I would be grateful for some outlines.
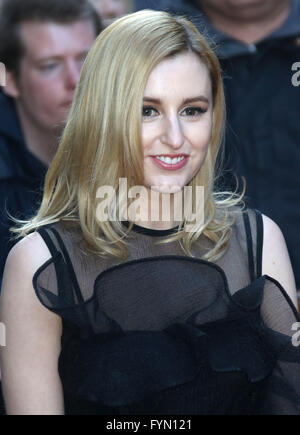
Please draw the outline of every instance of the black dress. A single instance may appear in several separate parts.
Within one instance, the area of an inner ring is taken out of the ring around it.
[[[65,397],[66,414],[173,414],[300,414],[300,350],[298,346],[297,331],[292,329],[293,324],[300,321],[297,312],[288,296],[277,281],[261,274],[263,224],[259,213],[251,210],[237,216],[226,253],[215,263],[205,261],[200,258],[212,243],[202,235],[193,247],[193,257],[186,257],[178,242],[160,245],[161,238],[175,230],[148,230],[135,226],[129,237],[130,257],[123,263],[116,259],[105,259],[85,253],[79,230],[62,223],[51,225],[39,230],[53,257],[38,269],[33,280],[37,296],[44,306],[61,316],[63,323],[62,349],[59,361],[59,370]]]

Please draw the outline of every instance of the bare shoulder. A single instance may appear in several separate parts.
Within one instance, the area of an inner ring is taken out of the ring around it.
[[[293,272],[287,247],[284,237],[280,228],[273,220],[262,214],[264,230],[263,247],[262,269],[262,273],[276,279],[282,286],[288,294],[297,307],[297,301],[295,281]]]
[[[12,273],[15,280],[19,277],[23,277],[24,280],[32,278],[37,269],[48,260],[52,257],[47,246],[43,239],[37,231],[28,235],[15,244],[10,251],[6,260],[4,271],[3,284],[5,284],[7,276],[12,276]]]
[[[6,346],[0,349],[1,367],[3,378],[3,388],[8,414],[44,414],[63,413],[63,398],[61,385],[57,369],[57,364],[61,347],[62,322],[60,317],[42,304],[35,291],[33,283],[33,277],[38,268],[51,258],[51,254],[41,236],[36,232],[19,241],[10,252],[5,267],[0,298],[0,320],[6,327]]]
[[[0,310],[2,315],[6,316],[3,306],[7,310],[10,305],[14,309],[18,309],[23,310],[24,314],[28,309],[28,314],[32,309],[36,312],[52,315],[46,308],[44,308],[36,296],[33,286],[33,277],[38,268],[51,258],[50,251],[39,233],[35,232],[27,236],[14,245],[9,254],[6,261],[2,284]],[[15,304],[17,300],[19,303]]]
[[[9,253],[6,263],[6,268],[16,263],[21,266],[27,266],[30,270],[35,267],[39,267],[41,265],[51,257],[49,250],[43,239],[37,231],[33,233],[28,235],[15,244]]]
[[[262,214],[264,230],[264,243],[272,243],[277,242],[286,244],[282,233],[280,228],[272,219],[267,216],[263,214]]]

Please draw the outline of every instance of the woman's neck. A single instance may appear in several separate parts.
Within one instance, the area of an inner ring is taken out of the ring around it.
[[[180,203],[180,197],[182,197],[182,192],[178,192],[177,194],[165,194],[150,189],[146,189],[139,195],[139,199],[136,203],[135,200],[130,206],[130,211],[128,219],[137,225],[145,228],[157,230],[165,230],[173,228],[179,225],[183,218],[182,212],[178,207],[178,203]]]

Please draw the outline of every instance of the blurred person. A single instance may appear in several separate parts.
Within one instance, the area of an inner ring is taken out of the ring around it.
[[[112,23],[115,19],[119,18],[124,15],[131,11],[131,0],[92,0],[93,3],[100,15],[104,27],[106,27]]]
[[[0,19],[0,61],[6,66],[6,86],[0,90],[0,261],[0,284],[7,254],[14,242],[8,229],[13,223],[9,217],[28,218],[37,209],[41,198],[41,192],[47,167],[56,151],[58,139],[64,126],[70,107],[82,64],[88,51],[102,27],[97,13],[86,0],[48,0],[2,0]],[[0,414],[2,409],[0,392]]]
[[[10,217],[27,218],[37,209],[41,196],[41,190],[47,168],[56,151],[58,140],[64,126],[72,102],[75,89],[83,62],[96,36],[102,30],[98,14],[87,0],[25,0],[3,0],[0,19],[0,61],[6,65],[6,84],[0,93],[0,268],[0,282],[7,253],[14,242],[10,240],[9,228],[12,224]]]
[[[154,2],[150,0],[136,0],[136,8],[152,7],[155,2],[155,8],[187,15],[202,32],[203,30],[215,46],[223,71],[228,117],[225,152],[228,170],[224,174],[223,183],[232,190],[236,182],[231,171],[246,179],[246,199],[249,205],[264,212],[278,223],[285,235],[296,278],[297,288],[300,289],[300,233],[299,229],[300,215],[300,149],[299,145],[300,129],[300,86],[297,86],[296,73],[292,69],[293,65],[300,60],[300,0],[177,0],[176,2],[165,0]]]
[[[284,239],[277,225],[258,211],[243,208],[242,195],[214,190],[214,180],[218,173],[217,155],[223,142],[225,115],[224,93],[219,62],[206,40],[188,20],[162,12],[144,11],[120,18],[101,33],[87,56],[60,145],[47,173],[42,204],[36,216],[14,229],[22,239],[12,248],[6,264],[0,303],[0,321],[7,325],[7,346],[0,349],[5,399],[9,414],[189,415],[194,414],[300,414],[300,349],[291,327],[300,319],[295,307],[296,295],[293,274]],[[120,180],[126,180],[125,192],[120,186]],[[169,213],[163,213],[169,203]]]

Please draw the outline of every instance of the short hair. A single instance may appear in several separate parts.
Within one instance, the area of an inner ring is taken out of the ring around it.
[[[117,190],[121,178],[127,179],[128,188],[144,184],[143,154],[141,136],[142,108],[144,91],[151,71],[162,61],[186,52],[195,53],[208,70],[211,82],[213,98],[213,119],[210,145],[204,163],[189,185],[193,187],[205,186],[204,222],[201,226],[197,223],[193,232],[182,232],[177,236],[182,239],[185,250],[190,256],[190,245],[204,232],[214,243],[214,248],[207,254],[210,259],[220,256],[226,248],[233,222],[233,214],[228,213],[228,209],[239,202],[234,196],[226,193],[214,192],[216,160],[224,136],[225,108],[223,85],[219,61],[207,41],[187,19],[170,15],[166,12],[143,10],[121,18],[105,29],[97,39],[86,58],[60,145],[47,173],[43,199],[39,212],[32,220],[16,231],[23,235],[36,228],[59,220],[72,219],[79,223],[83,236],[91,251],[115,255],[125,259],[126,241],[119,241],[122,234],[122,226],[119,220],[103,222],[97,221],[97,189],[102,186],[111,186]]]
[[[3,0],[0,9],[0,62],[4,63],[7,70],[11,71],[17,74],[19,71],[20,63],[25,50],[20,33],[20,27],[23,22],[52,22],[62,24],[70,24],[77,21],[84,20],[88,20],[93,23],[95,30],[95,37],[101,32],[102,28],[101,19],[93,6],[89,0]]]

